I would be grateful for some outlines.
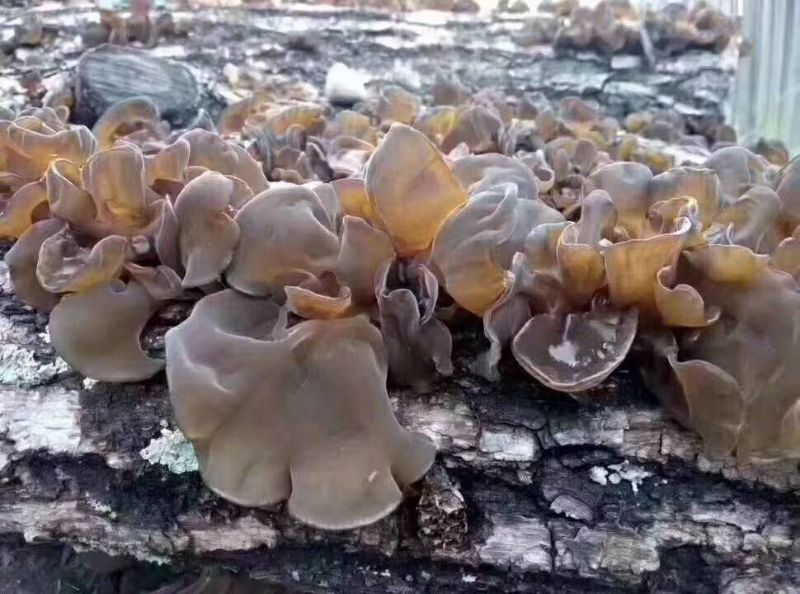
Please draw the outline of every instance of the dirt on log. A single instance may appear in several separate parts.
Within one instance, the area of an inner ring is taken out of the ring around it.
[[[413,594],[508,593],[677,592],[739,594],[800,592],[800,476],[796,462],[752,466],[705,458],[698,437],[669,420],[638,380],[635,357],[582,403],[544,389],[506,360],[501,383],[489,383],[469,373],[468,364],[485,343],[478,322],[454,336],[454,374],[423,395],[392,389],[390,393],[401,423],[432,438],[440,450],[435,466],[395,513],[371,527],[341,533],[313,530],[290,519],[281,506],[246,510],[216,497],[201,483],[192,449],[175,427],[163,374],[144,384],[114,385],[85,380],[56,356],[48,342],[47,319],[22,305],[11,290],[3,264],[0,268],[0,593],[94,592],[309,592]],[[192,32],[188,38],[164,40],[153,52],[188,62],[205,88],[205,107],[223,104],[233,93],[227,63],[264,78],[275,75],[322,85],[328,65],[337,60],[427,91],[443,64],[473,88],[493,86],[513,93],[542,89],[552,98],[573,94],[595,99],[615,116],[646,107],[675,106],[691,117],[721,118],[731,79],[719,55],[696,52],[672,57],[650,69],[637,57],[546,53],[514,43],[514,21],[457,20],[438,26],[383,13],[231,10],[175,16],[177,26]],[[70,72],[83,48],[68,43],[93,17],[92,10],[42,11],[41,16],[55,49],[38,56],[35,67],[46,77]],[[164,331],[185,317],[186,306],[173,305],[159,313],[144,339],[154,353],[162,352]],[[210,566],[249,579],[224,589],[202,589]],[[20,77],[32,68],[28,48],[3,64],[4,76]],[[299,33],[313,29],[313,39],[298,43]]]

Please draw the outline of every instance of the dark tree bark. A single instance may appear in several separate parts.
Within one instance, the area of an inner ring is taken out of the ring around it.
[[[202,485],[191,448],[174,426],[163,375],[141,384],[111,385],[84,380],[57,358],[47,342],[46,318],[23,306],[13,295],[2,266],[0,284],[0,592],[138,592],[154,590],[171,582],[189,583],[204,568],[219,566],[259,581],[299,591],[356,593],[579,592],[682,592],[705,593],[800,592],[800,473],[795,462],[751,466],[705,458],[698,438],[669,420],[639,383],[634,360],[581,403],[543,389],[510,362],[503,362],[503,381],[492,384],[468,374],[468,363],[485,344],[477,322],[455,334],[455,373],[423,396],[392,389],[393,404],[403,425],[431,436],[441,451],[434,468],[389,518],[361,530],[323,533],[291,520],[280,505],[267,509],[243,509],[214,496]],[[689,113],[719,118],[731,78],[715,55],[698,53],[672,58],[651,72],[635,58],[540,54],[512,43],[509,25],[452,24],[439,29],[373,13],[251,13],[235,10],[175,17],[178,25],[193,31],[189,39],[162,41],[161,53],[179,45],[211,96],[225,98],[231,92],[222,69],[227,62],[322,84],[328,65],[337,59],[389,77],[407,76],[426,90],[434,78],[433,66],[446,65],[474,87],[497,86],[514,94],[542,88],[552,97],[576,93],[595,98],[618,116],[636,108],[673,103]],[[58,43],[78,32],[90,13],[45,12],[44,22],[57,41],[42,58],[45,73],[66,70],[79,49]],[[187,314],[181,306],[171,306],[158,314],[145,338],[149,349],[162,351],[164,331]],[[313,44],[296,44],[298,31],[314,30]],[[435,46],[420,45],[422,37],[435,33],[441,37]],[[13,62],[4,71],[18,77],[24,68]],[[489,49],[488,42],[506,40],[501,49]]]

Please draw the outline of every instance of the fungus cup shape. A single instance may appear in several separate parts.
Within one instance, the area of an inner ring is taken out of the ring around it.
[[[206,484],[224,497],[242,505],[264,506],[287,498],[289,512],[306,523],[328,529],[348,529],[371,523],[391,512],[402,500],[401,487],[419,479],[432,464],[435,450],[430,440],[402,429],[393,416],[386,391],[387,359],[380,332],[363,317],[306,321],[286,329],[285,313],[275,303],[225,290],[203,298],[186,321],[167,333],[167,374],[171,397],[180,428],[194,444]]]

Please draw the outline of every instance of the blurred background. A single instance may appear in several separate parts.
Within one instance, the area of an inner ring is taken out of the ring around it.
[[[760,137],[780,138],[794,154],[800,151],[800,44],[800,3],[796,0],[708,0],[704,3],[741,18],[742,35],[745,42],[740,52],[735,78],[735,92],[728,108],[728,116],[739,132],[740,139],[745,145],[754,142]],[[636,0],[639,7],[662,8],[671,2],[667,0]],[[701,3],[697,0],[684,0],[682,4],[692,7]]]
[[[681,4],[691,9],[704,5],[718,9],[739,19],[743,42],[735,48],[738,62],[735,69],[734,89],[725,105],[726,119],[738,129],[740,142],[753,145],[760,137],[782,140],[792,154],[800,152],[800,23],[800,2],[796,0],[681,0],[630,0],[638,10],[665,10],[671,5]],[[394,9],[399,4],[412,8],[436,5],[436,0],[425,2],[386,0],[366,0],[362,3],[343,0],[332,0],[318,4],[344,5],[360,5],[376,8]],[[192,4],[208,7],[234,7],[260,3],[246,0],[198,0]],[[505,4],[521,12],[523,5],[533,14],[548,0],[506,0]],[[131,0],[97,0],[98,8],[110,10],[130,9]],[[503,4],[504,0],[472,0],[482,13],[489,14]],[[187,5],[186,0],[152,0],[153,7],[167,10]],[[597,6],[599,0],[581,0],[580,4],[589,7]],[[268,4],[275,6],[291,4],[277,0]]]
[[[374,60],[367,45],[353,39],[361,35],[367,43],[377,42],[385,61],[405,62],[435,70],[459,70],[461,57],[469,54],[470,66],[458,72],[462,78],[471,79],[474,70],[487,70],[474,83],[521,91],[541,91],[563,97],[567,91],[598,100],[616,118],[656,104],[669,109],[684,102],[687,87],[695,108],[720,114],[737,129],[739,142],[751,147],[761,139],[779,140],[792,155],[800,150],[800,0],[604,0],[606,5],[623,12],[631,6],[656,22],[656,32],[670,27],[669,36],[680,37],[686,13],[707,7],[727,14],[738,27],[735,33],[725,33],[725,45],[670,47],[655,58],[646,51],[634,50],[646,58],[637,78],[623,73],[627,50],[572,45],[571,50],[591,50],[609,59],[611,77],[580,57],[564,71],[555,60],[553,68],[536,69],[544,44],[558,46],[556,28],[570,25],[570,11],[578,7],[596,9],[600,0],[292,0],[64,0],[3,0],[0,4],[0,25],[8,37],[22,21],[27,7],[39,9],[45,24],[63,22],[66,39],[74,27],[83,38],[83,47],[90,47],[89,36],[79,29],[102,13],[129,14],[151,11],[187,30],[189,21],[236,24],[243,30],[253,26],[268,31],[282,43],[281,33],[325,46],[318,69],[283,64],[282,72],[297,71],[297,77],[316,83],[330,61],[351,59],[355,68]],[[345,7],[384,13],[371,24],[343,23],[348,51],[338,41],[329,49],[325,40],[335,41],[336,26],[319,17],[306,16]],[[233,60],[228,47],[222,45],[218,55],[228,73],[251,67]],[[249,10],[284,10],[283,17],[262,26],[271,17],[241,16]],[[190,38],[186,47],[176,47],[173,57],[182,57],[191,63],[198,54],[188,46],[203,44]],[[247,39],[245,53],[257,58],[270,55],[269,49],[254,49]],[[701,49],[713,51],[718,59],[703,61],[691,52]],[[39,58],[43,78],[60,66],[48,66],[47,57]],[[693,70],[695,83],[678,77],[681,67]],[[415,36],[418,55],[408,61],[410,38]],[[23,47],[17,58],[17,66],[31,57]],[[680,52],[686,55],[673,66],[664,62]],[[65,65],[73,58],[59,45],[54,46],[63,56]],[[398,25],[398,31],[378,30],[387,22]],[[670,74],[681,88],[672,88],[663,76]],[[542,77],[528,86],[524,73]],[[57,13],[74,6],[76,11],[67,18]],[[413,89],[415,80],[393,80]],[[561,13],[560,24],[553,25],[552,13]],[[427,86],[424,71],[413,76]],[[723,71],[726,79],[724,93],[718,79]],[[376,65],[375,77],[385,70],[385,64]],[[161,46],[153,51],[166,55],[171,51]],[[558,85],[571,76],[570,89]],[[605,95],[608,88],[616,91],[610,99]],[[642,98],[647,92],[649,86],[652,101]],[[706,25],[712,29],[719,24],[711,20]],[[442,50],[459,59],[444,58]],[[673,103],[660,102],[668,94]],[[240,97],[222,97],[223,103]],[[530,88],[519,88],[520,80]],[[591,85],[604,76],[599,86]]]
[[[740,142],[751,145],[760,137],[777,138],[783,141],[794,155],[800,150],[800,4],[797,0],[708,0],[704,3],[740,18],[744,43],[739,54],[735,77],[735,90],[726,114],[739,132]],[[636,0],[640,7],[658,9],[672,3],[668,0]],[[681,3],[691,8],[701,3],[697,0],[685,0]]]

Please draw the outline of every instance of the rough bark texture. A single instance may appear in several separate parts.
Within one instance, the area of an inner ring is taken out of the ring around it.
[[[455,335],[455,374],[424,395],[391,390],[398,416],[406,427],[426,433],[440,448],[436,465],[395,514],[366,529],[336,533],[313,530],[292,521],[280,506],[262,510],[239,508],[209,493],[198,477],[193,451],[173,425],[163,374],[144,384],[111,385],[84,380],[56,357],[47,341],[46,318],[24,307],[11,292],[4,265],[0,269],[0,592],[145,592],[198,575],[202,568],[216,564],[268,584],[278,584],[302,591],[347,593],[592,592],[800,593],[800,473],[795,462],[755,466],[705,458],[696,436],[672,423],[638,383],[634,360],[581,403],[541,388],[510,362],[503,363],[503,382],[491,384],[469,374],[466,367],[485,342],[476,323]],[[715,56],[700,54],[675,58],[668,68],[682,74],[622,68],[598,57],[538,57],[508,41],[509,49],[487,49],[511,24],[457,24],[437,29],[380,15],[330,13],[292,18],[285,13],[250,14],[231,10],[212,22],[209,13],[197,14],[196,37],[176,43],[213,93],[228,94],[221,71],[225,62],[262,64],[262,69],[322,84],[327,65],[338,58],[385,76],[414,76],[424,91],[433,78],[432,65],[450,65],[474,86],[496,85],[516,93],[540,87],[554,97],[583,90],[614,110],[671,101],[718,118],[730,79]],[[156,352],[163,350],[163,332],[187,313],[173,305],[158,315],[144,342]],[[89,13],[47,13],[47,23],[66,22],[57,34],[69,36]],[[296,28],[315,30],[310,48],[296,50]],[[419,37],[434,32],[441,37],[436,46],[421,46]],[[159,53],[173,53],[173,45],[161,45]]]
[[[152,572],[177,575],[214,562],[267,581],[337,592],[639,592],[793,592],[800,588],[798,471],[795,462],[758,467],[705,459],[696,437],[667,420],[654,402],[639,389],[633,368],[620,371],[593,396],[596,402],[580,404],[541,389],[509,363],[500,384],[488,384],[465,372],[480,337],[476,327],[457,334],[456,375],[425,396],[392,391],[402,423],[435,439],[441,453],[435,467],[397,513],[367,529],[332,534],[306,528],[289,519],[280,506],[265,510],[245,510],[214,497],[199,481],[191,448],[174,429],[162,376],[146,384],[119,386],[84,381],[55,357],[46,340],[45,319],[22,308],[5,283],[0,300],[0,430],[3,435],[0,498],[0,534],[18,539],[4,543],[9,559],[30,556],[60,576],[67,566],[44,563],[53,546],[20,547],[18,543],[62,543],[79,551],[98,551],[154,564],[173,561],[169,571],[124,564],[111,570],[153,580]],[[157,351],[165,328],[184,314],[175,307],[161,314],[146,341]],[[40,570],[23,569],[11,575],[16,579],[43,579]],[[58,591],[20,586],[8,592]]]

